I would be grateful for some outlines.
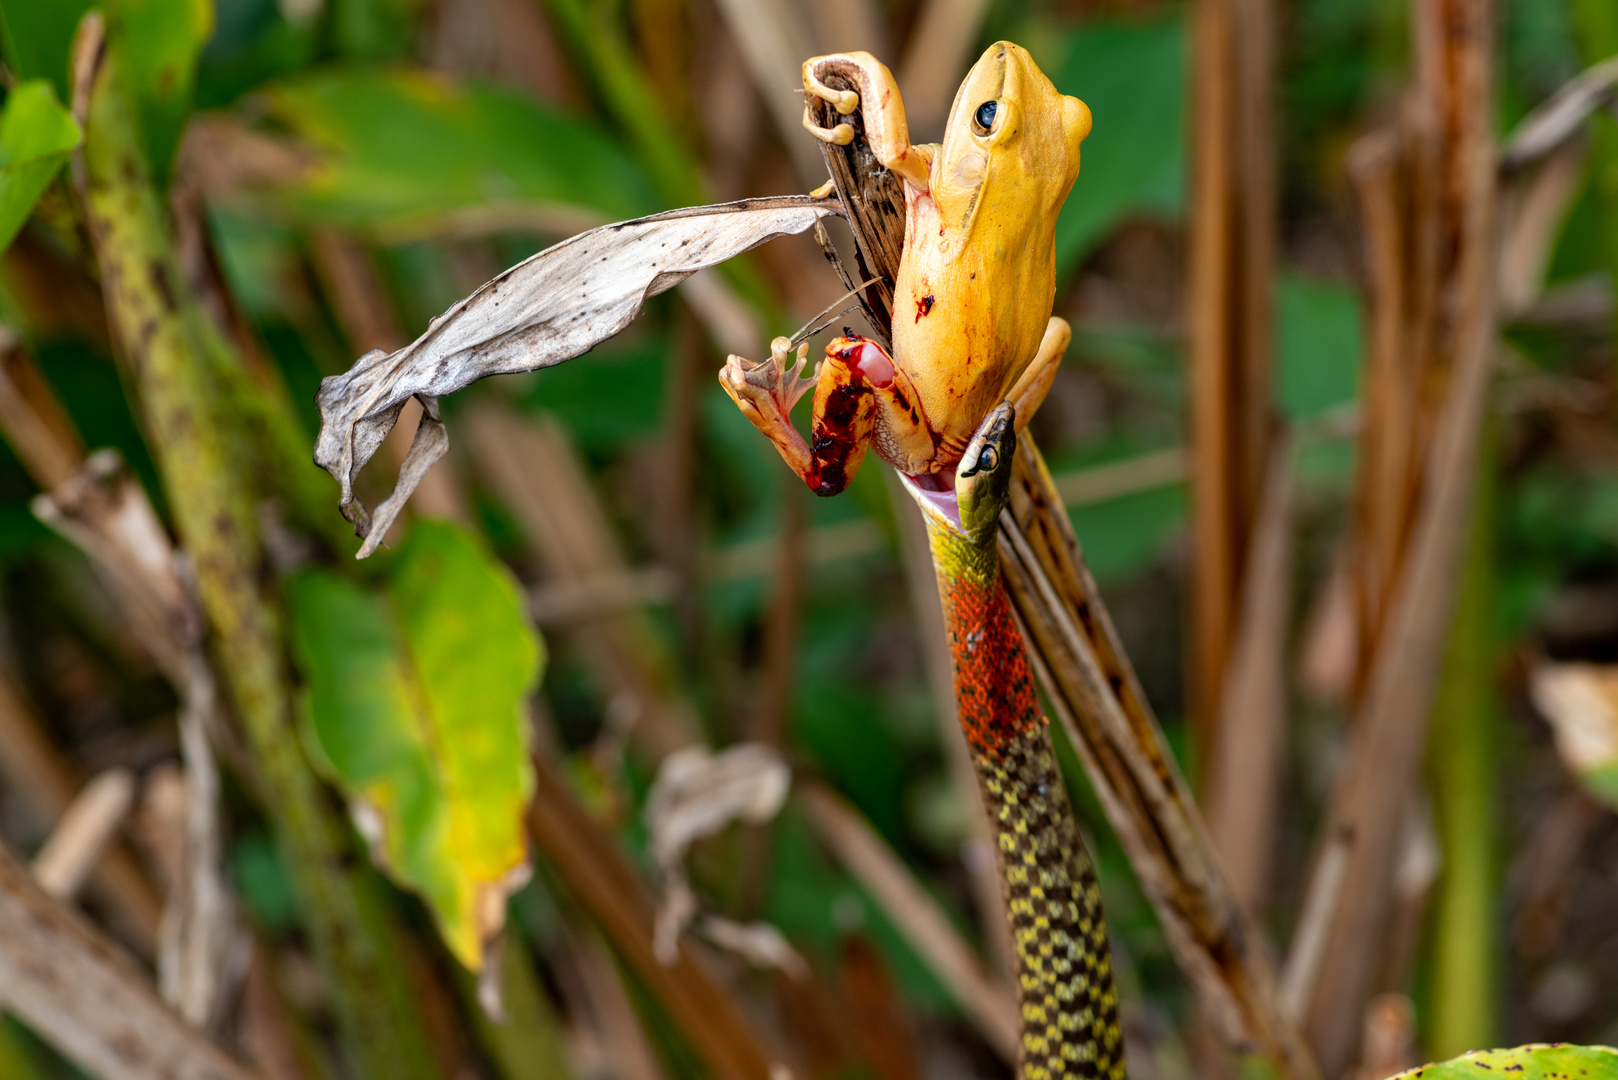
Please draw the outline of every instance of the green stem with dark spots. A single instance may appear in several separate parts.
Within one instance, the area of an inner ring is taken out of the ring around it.
[[[74,173],[93,242],[118,352],[142,407],[146,438],[156,461],[181,542],[191,559],[217,657],[254,756],[260,791],[293,880],[316,956],[329,979],[343,1040],[360,1074],[373,1080],[433,1080],[434,1061],[389,940],[389,918],[376,883],[355,854],[303,754],[297,733],[278,602],[262,546],[254,496],[255,462],[244,449],[253,424],[239,412],[241,374],[229,371],[233,352],[185,288],[164,209],[150,181],[120,72],[121,44],[113,39],[98,58],[78,49],[86,138]],[[99,37],[88,25],[81,29],[81,46]]]

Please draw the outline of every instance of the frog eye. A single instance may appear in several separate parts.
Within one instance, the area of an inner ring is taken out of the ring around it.
[[[994,124],[998,109],[998,103],[994,100],[988,100],[979,105],[973,116],[973,128],[975,133],[979,135],[988,135]]]

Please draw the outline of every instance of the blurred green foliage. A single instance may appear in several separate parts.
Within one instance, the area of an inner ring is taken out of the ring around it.
[[[129,74],[147,157],[161,184],[194,104],[307,151],[314,167],[265,199],[252,192],[211,204],[206,221],[231,294],[312,432],[312,390],[358,351],[310,259],[310,233],[333,228],[364,243],[400,330],[411,336],[478,281],[574,228],[704,198],[702,118],[671,117],[644,69],[636,5],[557,0],[542,5],[580,92],[561,103],[491,79],[429,71],[419,60],[438,7],[413,0],[111,0],[107,17],[135,61]],[[506,830],[525,791],[522,699],[543,655],[521,612],[521,593],[472,538],[421,521],[365,575],[332,563],[305,571],[286,589],[315,745],[347,791],[388,806],[384,864],[428,897],[466,959],[465,898],[444,867],[482,857],[447,826],[453,787]],[[1187,197],[1187,5],[1149,2],[1131,14],[1077,18],[1063,5],[995,5],[979,43],[1034,26],[1054,83],[1086,100],[1096,117],[1079,178],[1057,227],[1058,311],[1076,322],[1076,339],[1051,408],[1092,419],[1053,426],[1046,455],[1060,474],[1180,446],[1187,400],[1174,291]],[[885,489],[873,463],[844,498],[811,506],[810,528],[868,521],[885,543],[808,571],[787,737],[797,761],[841,790],[921,875],[965,935],[975,936],[957,854],[964,821],[927,696]],[[1406,80],[1409,28],[1403,0],[1300,0],[1284,7],[1278,92],[1284,267],[1274,292],[1274,401],[1285,422],[1307,422],[1356,404],[1366,343],[1357,233],[1344,162],[1352,141],[1388,112]],[[1524,406],[1503,435],[1489,619],[1501,648],[1532,653],[1548,605],[1568,587],[1618,578],[1618,478],[1557,439],[1556,418]],[[635,562],[656,560],[661,538],[647,476],[658,465],[691,339],[689,319],[673,296],[656,300],[627,335],[574,362],[480,390],[558,419],[575,439]],[[20,228],[79,140],[68,113],[67,47],[87,2],[0,0],[0,47],[15,78],[0,119],[0,247]],[[954,1016],[947,994],[868,895],[830,860],[791,808],[772,829],[759,912],[823,965],[850,934],[870,935],[909,1004],[924,1016]],[[706,554],[777,535],[784,501],[781,463],[705,373],[696,383],[690,496]],[[700,635],[665,608],[652,622],[691,662],[682,683],[715,740],[742,735],[757,689],[772,583],[757,577],[699,588]],[[1072,519],[1098,581],[1148,611],[1177,610],[1189,497],[1183,485],[1167,484],[1074,509]],[[1502,132],[1584,64],[1618,50],[1618,27],[1608,0],[1506,0],[1500,34]],[[1058,749],[1096,853],[1128,992],[1179,1020],[1186,996],[1158,927],[1065,741]],[[118,445],[163,509],[168,506],[116,369],[93,334],[52,331],[31,342],[47,377],[92,445]],[[1617,125],[1593,123],[1591,167],[1552,257],[1552,285],[1611,277]],[[228,858],[234,883],[263,933],[295,941],[305,918],[259,813],[239,807]],[[564,633],[542,687],[563,751],[581,761],[601,732],[610,693]],[[33,488],[11,456],[0,452],[0,556],[9,576],[62,577],[74,559],[26,511]],[[1303,572],[1319,572],[1349,510],[1353,452],[1339,443],[1303,461]],[[1522,363],[1507,380],[1610,378],[1610,334],[1516,325],[1506,332]],[[1124,629],[1156,701],[1180,701],[1178,641],[1158,624]],[[604,805],[618,796],[623,843],[639,856],[647,766],[631,751],[617,771],[593,772]],[[1322,796],[1326,737],[1312,727],[1299,740],[1290,854],[1297,856]],[[504,506],[472,477],[471,494],[486,539],[526,575],[533,560]],[[773,333],[791,329],[780,267],[753,268],[740,289]],[[1173,294],[1167,309],[1125,278],[1140,235],[1168,236],[1169,260],[1140,275]],[[742,860],[731,850],[701,886],[728,896]],[[46,205],[33,238],[71,252]],[[755,134],[759,157],[784,157],[777,134]],[[813,251],[791,273],[830,280]],[[676,1077],[696,1073],[687,1050],[672,1051]],[[1120,304],[1093,302],[1096,282],[1126,296]]]
[[[30,214],[43,191],[66,162],[69,154],[82,141],[78,125],[58,100],[49,82],[41,79],[23,83],[7,95],[3,114],[0,118],[0,251],[7,247]]]
[[[1150,21],[1092,25],[1067,34],[1061,63],[1048,73],[1060,91],[1081,97],[1091,109],[1094,127],[1083,145],[1080,174],[1058,221],[1056,237],[1058,276],[1066,278],[1109,232],[1128,217],[1153,214],[1174,221],[1184,212],[1186,177],[1186,37],[1184,19],[1177,14]]]
[[[516,92],[488,87],[460,87],[439,76],[420,71],[351,69],[326,72],[277,84],[268,91],[269,116],[322,152],[320,164],[307,182],[288,191],[297,215],[343,227],[375,230],[389,226],[431,229],[445,214],[480,207],[574,207],[595,211],[603,221],[639,216],[657,209],[657,198],[633,161],[600,126],[551,110]]]

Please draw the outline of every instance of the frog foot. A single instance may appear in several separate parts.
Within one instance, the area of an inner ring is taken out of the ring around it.
[[[828,61],[834,58],[814,58],[803,65],[804,94],[819,98],[831,104],[841,116],[851,115],[859,106],[859,94],[851,90],[835,90],[824,83],[817,70],[817,61]],[[802,123],[805,129],[822,141],[836,145],[848,145],[854,140],[854,129],[850,124],[840,123],[828,128],[816,123],[811,105],[806,104]]]
[[[802,379],[800,375],[807,362],[808,343],[798,346],[796,361],[789,369],[793,346],[789,338],[777,337],[771,343],[771,359],[756,363],[732,353],[720,374],[720,380],[727,393],[745,413],[755,414],[760,420],[790,424],[790,413],[799,400],[814,384],[813,380]]]
[[[825,84],[820,77],[817,68],[821,66],[820,62],[835,63],[839,57],[817,57],[805,63],[802,70],[805,93],[812,94],[832,104],[840,115],[851,115],[859,106],[859,94],[852,90],[836,90]]]

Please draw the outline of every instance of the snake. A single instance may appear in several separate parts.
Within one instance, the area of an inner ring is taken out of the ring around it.
[[[953,491],[924,490],[921,478],[903,477],[908,491],[922,509],[942,602],[960,722],[995,837],[995,855],[1015,957],[1015,979],[1019,1017],[1018,1077],[1022,1080],[1086,1077],[1122,1080],[1126,1075],[1118,1002],[1098,882],[1058,767],[1048,723],[1040,707],[1030,664],[1000,575],[996,536],[999,518],[1009,499],[1016,442],[1014,407],[1005,402],[989,413],[970,441],[955,472]]]

